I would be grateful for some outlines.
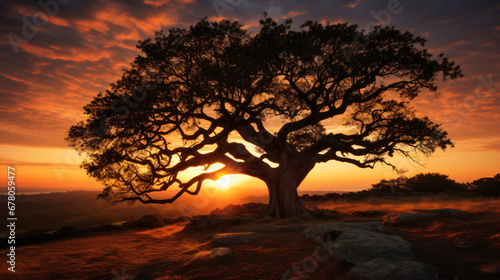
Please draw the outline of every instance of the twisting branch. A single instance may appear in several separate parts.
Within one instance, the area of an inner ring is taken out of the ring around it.
[[[407,105],[423,90],[437,92],[436,77],[455,79],[461,76],[460,68],[441,55],[435,58],[423,48],[425,39],[391,28],[378,26],[368,33],[361,31],[355,25],[306,22],[299,31],[291,31],[291,19],[279,24],[266,16],[261,22],[261,30],[252,37],[239,23],[226,21],[213,22],[203,19],[189,29],[172,28],[167,33],[157,32],[154,38],[139,41],[137,47],[143,53],[136,57],[131,66],[105,93],[100,93],[84,109],[87,119],[71,127],[67,138],[68,144],[87,156],[82,166],[88,174],[104,184],[105,188],[100,196],[111,201],[139,201],[143,203],[171,203],[184,194],[197,195],[206,180],[215,180],[224,174],[244,174],[258,178],[265,182],[272,195],[271,204],[285,203],[273,196],[298,186],[316,164],[332,160],[353,164],[362,168],[370,168],[379,163],[398,168],[388,160],[396,153],[412,158],[412,151],[429,155],[439,148],[453,146],[445,131],[425,117],[418,118]],[[267,212],[277,216],[289,216],[306,208],[297,203],[289,212],[282,204]],[[327,131],[329,120],[343,120],[348,129]],[[171,198],[156,198],[156,193],[175,190]],[[284,125],[278,128],[268,120],[278,116]],[[197,168],[202,171],[186,179],[185,171]],[[257,147],[257,152],[251,152],[244,143]],[[290,192],[283,196],[296,199],[296,193]],[[388,93],[400,95],[393,99],[387,99]]]

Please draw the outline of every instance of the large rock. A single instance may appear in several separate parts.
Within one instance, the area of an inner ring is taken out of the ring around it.
[[[339,258],[350,263],[359,264],[377,258],[383,258],[390,261],[407,260],[411,260],[415,257],[411,245],[399,236],[382,234],[378,232],[369,231],[361,229],[352,229],[339,235],[336,241],[331,246],[334,255]]]
[[[436,269],[429,265],[420,262],[412,261],[406,261],[392,262],[382,258],[377,258],[354,266],[349,273],[354,279],[363,280],[438,280],[438,274]]]
[[[231,260],[233,255],[233,250],[229,248],[223,247],[217,247],[219,248],[215,248],[210,251],[201,251],[197,253],[193,256],[192,261],[216,261],[227,260]]]
[[[496,262],[494,262],[483,265],[478,268],[483,272],[483,273],[495,275],[500,275],[500,262],[498,261]]]
[[[199,215],[201,216],[192,217],[191,221],[185,225],[184,230],[185,231],[201,231],[208,230],[210,226],[210,218],[206,215]]]
[[[307,228],[303,231],[303,235],[304,235],[308,238],[316,241],[318,237],[325,242],[329,237],[331,241],[332,233],[338,233],[337,236],[346,231],[353,229],[359,229],[383,233],[385,232],[382,223],[378,222],[370,222],[368,223],[329,223],[317,224],[313,226]]]
[[[215,248],[210,251],[210,258],[218,258],[232,256],[233,252],[233,250],[229,248],[225,247],[217,247],[219,248]]]
[[[239,224],[240,223],[240,219],[237,217],[229,215],[212,215],[210,216],[210,220],[209,222],[210,228],[214,228],[222,226]]]
[[[204,215],[197,216],[193,218],[190,222],[185,225],[185,230],[196,231],[201,231],[213,229],[219,227],[238,224],[240,223],[240,218],[235,216],[227,215],[217,215],[211,214],[210,216]]]
[[[437,219],[437,215],[434,213],[411,213],[403,212],[401,213],[397,213],[389,215],[383,218],[383,223],[398,226],[406,226],[421,227],[430,226]]]
[[[163,227],[166,225],[162,217],[155,215],[146,215],[137,220],[130,222],[128,222],[123,224],[124,227],[139,228],[147,228],[149,229]]]
[[[419,211],[422,213],[406,213],[408,212],[397,213],[384,217],[383,223],[398,226],[402,226],[423,227],[432,225],[433,222],[437,220],[450,219],[468,220],[471,219],[471,213],[457,209],[443,208],[444,209],[423,210]]]
[[[260,237],[257,233],[253,232],[240,232],[236,233],[220,233],[215,235],[211,238],[210,242],[218,246],[227,246],[245,244],[259,239]]]
[[[352,279],[367,280],[437,280],[437,273],[434,268],[426,264],[415,261],[415,255],[410,244],[400,237],[393,235],[387,235],[381,223],[374,222],[372,223],[336,223],[318,224],[305,229],[302,234],[315,241],[337,259],[350,263],[354,265],[349,274]]]
[[[199,219],[191,221],[195,223],[198,229],[203,230],[207,229],[209,228],[210,220],[208,216],[207,215],[203,215],[199,216]]]
[[[457,209],[444,208],[440,209],[431,210],[429,211],[435,213],[438,218],[448,218],[464,220],[469,220],[471,217],[471,213],[461,210]]]
[[[335,211],[332,212],[327,210],[323,210],[322,212],[321,210],[321,214],[319,218],[326,219],[335,219],[339,218],[340,215],[339,212]]]
[[[489,237],[491,239],[500,239],[500,234],[495,234]]]

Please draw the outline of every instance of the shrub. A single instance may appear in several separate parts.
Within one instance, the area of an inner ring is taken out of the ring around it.
[[[491,196],[499,196],[500,194],[500,173],[496,175],[492,178],[487,178],[489,177],[479,179],[474,181],[470,184],[471,190],[474,191],[478,192],[484,195]]]
[[[372,188],[369,190],[372,191],[387,193],[390,193],[406,191],[406,184],[407,178],[405,177],[400,177],[396,179],[386,180],[384,179],[379,182],[380,183],[372,184]]]
[[[467,191],[466,185],[458,183],[453,180],[448,178],[448,175],[441,174],[437,173],[420,173],[406,180],[405,187],[411,191],[422,192],[440,193],[441,192],[456,192]]]

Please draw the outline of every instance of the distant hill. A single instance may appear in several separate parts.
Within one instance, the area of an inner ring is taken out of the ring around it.
[[[66,192],[60,192],[37,194],[16,194],[16,200],[17,234],[20,236],[28,234],[56,230],[64,226],[86,227],[94,225],[110,224],[116,222],[134,220],[148,214],[157,214],[167,217],[174,217],[206,214],[218,207],[222,207],[230,203],[238,204],[242,201],[249,202],[259,202],[263,198],[255,197],[255,201],[250,198],[239,199],[230,201],[222,197],[217,197],[210,199],[202,197],[184,196],[174,203],[161,205],[136,203],[132,205],[128,203],[121,203],[111,206],[106,206],[106,201],[96,198],[98,191],[70,191]],[[0,195],[0,205],[7,205],[7,195]],[[5,220],[7,216],[7,211],[0,211],[0,219]],[[6,235],[7,229],[1,229],[0,235]]]

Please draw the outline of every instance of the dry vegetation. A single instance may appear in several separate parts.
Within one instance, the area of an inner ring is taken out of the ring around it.
[[[322,209],[335,210],[346,214],[350,214],[356,211],[364,211],[375,210],[384,211],[389,213],[396,212],[415,212],[419,210],[428,210],[444,208],[453,208],[475,213],[488,212],[500,213],[500,198],[485,198],[481,197],[473,198],[468,198],[448,196],[427,196],[423,197],[420,196],[416,197],[371,197],[366,199],[358,200],[339,199],[334,201],[318,202],[310,201],[306,202],[307,206]]]
[[[229,232],[250,231],[252,224],[240,224],[214,230],[208,230],[186,234],[175,234],[183,229],[184,224],[181,223],[151,230],[128,230],[113,234],[100,234],[75,238],[65,239],[19,247],[16,253],[22,257],[17,265],[18,272],[14,275],[7,273],[6,262],[0,264],[0,279],[109,279],[120,276],[123,271],[140,279],[280,279],[285,272],[312,255],[317,245],[303,237],[299,232],[262,232],[263,238],[253,243],[235,247],[234,260],[226,263],[201,263],[192,261],[195,255],[212,248],[208,241],[217,232]],[[381,216],[366,217],[357,215],[353,212],[375,210],[388,213],[449,208],[459,209],[480,214],[470,221],[448,220],[436,222],[428,227],[406,228],[389,227],[390,231],[403,237],[415,246],[418,254],[425,262],[437,268],[441,279],[453,279],[457,275],[461,275],[460,279],[496,279],[494,275],[483,274],[479,270],[500,262],[497,251],[500,245],[498,237],[500,210],[500,198],[471,198],[443,195],[403,196],[393,197],[389,196],[381,197],[370,197],[362,199],[351,199],[343,198],[326,201],[304,201],[307,207],[335,210],[343,213],[333,220],[301,222],[306,226],[319,222],[354,222],[381,221]],[[316,272],[309,274],[309,279],[344,279],[349,267],[335,263],[330,259],[319,263]],[[455,246],[461,242],[474,245],[473,249],[465,249]],[[283,221],[275,221],[269,223],[281,225]],[[3,248],[0,253],[4,255],[8,252]],[[457,262],[463,263],[457,268]]]

